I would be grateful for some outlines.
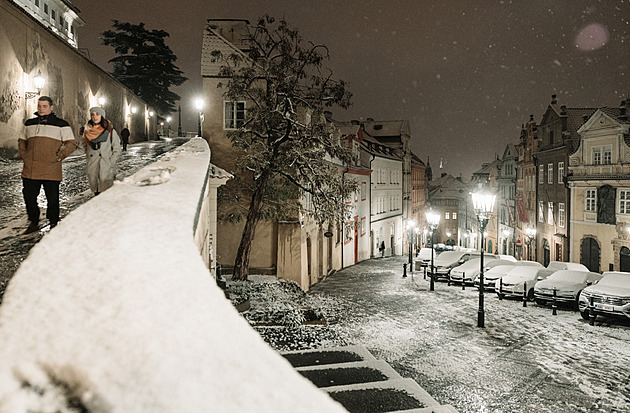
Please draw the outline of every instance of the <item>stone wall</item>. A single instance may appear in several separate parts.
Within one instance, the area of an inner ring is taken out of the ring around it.
[[[131,134],[130,141],[135,142],[157,138],[157,119],[155,115],[149,117],[150,108],[129,90],[96,65],[9,0],[0,0],[0,72],[6,75],[0,81],[0,148],[17,150],[17,139],[24,134],[23,122],[34,115],[37,105],[37,97],[25,99],[26,91],[36,91],[32,80],[40,73],[47,80],[40,94],[50,96],[55,104],[55,113],[69,122],[75,134],[78,135],[79,129],[88,119],[90,106],[99,106],[98,98],[103,97],[107,100],[104,106],[107,113],[107,118],[113,121],[115,128],[119,131],[124,127],[129,127]],[[132,107],[136,108],[136,113],[131,112]]]

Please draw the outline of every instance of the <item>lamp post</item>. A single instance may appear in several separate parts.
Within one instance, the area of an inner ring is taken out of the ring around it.
[[[426,215],[427,221],[431,230],[431,261],[430,284],[430,291],[434,291],[434,234],[435,230],[439,224],[440,214],[434,213],[431,209]]]
[[[478,327],[483,328],[485,324],[484,295],[484,274],[483,270],[484,266],[484,245],[485,229],[495,204],[496,195],[482,189],[472,194],[472,200],[475,213],[479,220],[481,236],[480,274],[479,275],[479,297],[478,320]]]
[[[198,136],[201,137],[202,135],[202,112],[201,112],[203,108],[204,102],[201,98],[199,98],[195,100],[195,105],[198,111]]]
[[[535,228],[527,227],[526,230],[526,234],[528,238],[528,260],[532,261],[531,260],[531,251],[532,247],[531,246],[533,239],[534,238],[536,234],[536,230]]]
[[[33,78],[33,82],[35,87],[38,91],[26,91],[25,93],[25,97],[27,100],[35,97],[40,95],[41,91],[44,86],[46,81],[44,77],[41,75],[41,71],[39,70],[38,69],[38,74]]]

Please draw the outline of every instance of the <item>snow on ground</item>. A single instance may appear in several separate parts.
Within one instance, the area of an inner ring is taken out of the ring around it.
[[[414,279],[401,277],[403,256],[381,260],[371,260],[343,270],[312,288],[313,294],[325,294],[348,302],[349,310],[337,325],[331,326],[347,344],[363,344],[377,357],[385,359],[404,377],[411,377],[442,404],[451,404],[462,413],[491,412],[630,412],[630,320],[614,320],[598,318],[592,327],[573,309],[561,307],[555,317],[550,306],[542,307],[530,302],[525,309],[521,301],[510,299],[501,301],[491,292],[485,294],[485,328],[477,328],[478,291],[468,286],[464,292],[460,286],[449,286],[444,282],[436,282],[434,292],[429,291],[429,280],[425,280],[415,272]]]
[[[207,144],[201,139],[195,139],[73,211],[37,244],[10,281],[0,312],[0,412],[200,412],[338,412],[346,411],[292,369],[288,362],[269,348],[239,315],[217,286],[204,264],[193,241],[192,227],[209,159]]]

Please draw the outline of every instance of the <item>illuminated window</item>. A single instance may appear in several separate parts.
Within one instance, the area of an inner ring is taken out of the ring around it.
[[[541,165],[539,167],[539,184],[543,184],[544,182],[544,167],[545,166]]]
[[[547,165],[548,167],[547,183],[549,184],[553,184],[553,163],[551,163]]]
[[[559,162],[558,165],[558,183],[562,184],[564,181],[563,182],[564,174],[564,162]]]
[[[554,207],[553,202],[548,202],[548,209],[547,224],[549,225],[553,225],[553,211]]]
[[[539,201],[539,222],[544,222],[544,203],[543,201]]]
[[[565,208],[565,204],[563,203],[559,203],[559,214],[558,216],[559,220],[559,224],[558,222],[559,227],[564,228],[565,226],[566,217]]]
[[[630,190],[619,190],[619,213],[622,214],[630,214]]]

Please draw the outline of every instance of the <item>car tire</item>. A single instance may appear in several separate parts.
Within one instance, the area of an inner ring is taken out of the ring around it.
[[[580,296],[582,291],[580,291],[576,294],[575,305],[575,310],[576,308],[579,312],[579,304],[580,300],[579,302]]]
[[[532,301],[534,298],[534,290],[533,288],[529,290],[527,294],[527,299],[528,301]]]
[[[505,299],[505,294],[499,293],[497,291],[497,294],[498,298],[502,300],[504,297]]]
[[[536,298],[535,299],[536,304],[543,306],[547,305],[546,304],[546,301],[542,299]]]
[[[583,319],[588,321],[590,319],[589,317],[589,313],[588,309],[585,311],[580,311],[580,313]]]

